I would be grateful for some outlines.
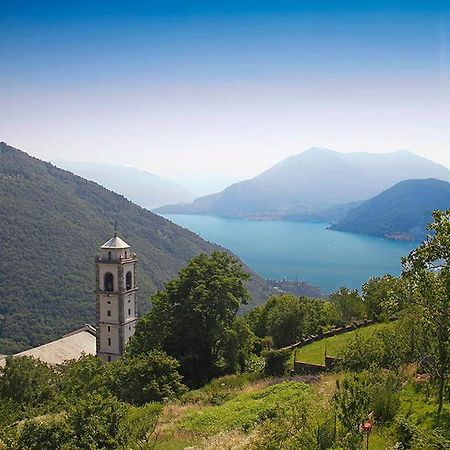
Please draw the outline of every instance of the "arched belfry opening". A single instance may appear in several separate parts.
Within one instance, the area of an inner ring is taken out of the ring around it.
[[[133,276],[131,271],[128,271],[126,274],[126,290],[129,290],[133,288]]]
[[[96,299],[97,355],[105,362],[115,361],[123,354],[130,339],[135,331],[137,320],[137,303],[136,299],[138,288],[135,277],[137,260],[136,255],[128,244],[120,238],[115,230],[114,236],[102,245],[99,253],[96,257]]]
[[[113,292],[114,284],[114,278],[112,273],[108,272],[109,273],[105,273],[104,278],[104,291],[107,292]]]

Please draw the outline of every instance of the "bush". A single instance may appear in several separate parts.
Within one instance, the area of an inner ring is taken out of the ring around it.
[[[70,440],[71,434],[66,422],[65,417],[59,416],[49,418],[37,419],[37,418],[25,421],[19,435],[17,448],[21,449],[34,450],[50,450],[59,449]]]
[[[102,449],[109,450],[115,450],[126,442],[128,438],[122,431],[121,424],[126,415],[126,405],[118,401],[115,397],[95,394],[87,396],[69,409],[67,422],[71,429],[73,437],[73,447],[82,450]]]
[[[285,374],[287,370],[287,364],[289,360],[291,354],[291,350],[286,349],[282,350],[269,350],[264,353],[265,361],[265,366],[264,371],[266,376],[281,376]]]
[[[126,356],[109,365],[111,381],[110,379],[111,391],[121,400],[131,404],[142,405],[149,402],[156,402],[175,398],[181,395],[187,389],[181,382],[182,377],[178,372],[179,364],[177,360],[169,356],[163,351],[155,350],[146,354],[142,354],[132,357]]]

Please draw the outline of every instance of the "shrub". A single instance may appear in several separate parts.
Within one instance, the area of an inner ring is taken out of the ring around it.
[[[18,442],[18,449],[37,450],[52,450],[62,448],[64,444],[68,443],[71,436],[70,430],[66,422],[65,417],[59,416],[49,418],[37,419],[37,418],[25,421],[19,435]]]
[[[181,382],[182,377],[177,371],[179,364],[177,360],[169,356],[164,351],[154,350],[146,354],[142,354],[132,357],[124,357],[109,365],[111,378],[110,382],[111,390],[117,397],[123,401],[133,404],[140,405],[150,402],[160,401],[175,398],[179,396],[185,391],[185,387]]]
[[[285,374],[287,370],[287,364],[291,354],[290,350],[285,349],[283,350],[269,350],[264,353],[265,359],[265,366],[264,371],[266,376],[281,376]]]

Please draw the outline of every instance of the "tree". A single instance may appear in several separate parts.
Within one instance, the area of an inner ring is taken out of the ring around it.
[[[60,388],[62,396],[66,401],[71,402],[89,394],[96,392],[107,392],[108,389],[107,368],[98,357],[90,355],[86,355],[76,360],[69,361],[59,367],[61,373],[60,382]]]
[[[409,278],[414,283],[416,290],[414,298],[423,309],[424,317],[429,339],[429,352],[433,362],[433,371],[438,383],[438,416],[442,411],[445,385],[449,375],[450,365],[450,209],[443,211],[433,211],[433,222],[426,227],[432,232],[423,243],[410,253],[407,257],[402,259],[403,271],[403,276]]]
[[[122,433],[122,422],[126,416],[127,409],[125,404],[119,401],[114,397],[110,395],[91,394],[87,396],[72,406],[68,412],[67,423],[71,430],[73,446],[71,447],[83,450],[101,449],[112,450],[116,449],[125,443],[128,437]]]
[[[56,375],[54,371],[44,363],[31,357],[7,357],[5,366],[0,369],[0,398],[4,400],[9,400],[20,404],[24,406],[34,406],[45,403],[55,397],[56,393],[55,383],[56,381]]]
[[[330,295],[330,301],[335,304],[343,324],[347,324],[355,320],[359,320],[364,318],[366,312],[364,304],[357,290],[352,290],[342,287]]]
[[[362,296],[367,312],[368,317],[375,320],[388,320],[397,317],[400,312],[407,306],[407,302],[409,291],[409,286],[407,282],[404,278],[398,278],[388,274],[383,276],[370,278],[362,287]]]
[[[148,352],[154,349],[161,349],[180,361],[180,371],[188,385],[197,386],[224,372],[222,368],[230,366],[225,349],[229,344],[228,336],[234,325],[236,315],[240,305],[248,303],[249,295],[244,283],[250,278],[238,261],[226,253],[215,252],[210,256],[203,254],[192,259],[185,268],[181,270],[178,277],[166,284],[165,289],[157,292],[152,298],[153,309],[141,318],[130,344],[130,354],[135,355]]]
[[[160,350],[154,350],[147,354],[141,354],[133,356],[126,355],[115,362],[108,365],[110,382],[109,383],[111,391],[121,400],[131,404],[140,405],[150,402],[157,402],[166,399],[172,399],[178,397],[185,391],[185,387],[181,382],[182,377],[178,372],[179,364],[177,360]]]

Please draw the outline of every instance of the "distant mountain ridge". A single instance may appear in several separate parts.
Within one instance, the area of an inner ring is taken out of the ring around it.
[[[149,210],[168,203],[188,202],[194,200],[194,195],[192,194],[181,185],[169,179],[163,178],[157,175],[131,167],[109,164],[59,160],[55,160],[50,162],[63,169],[71,172],[82,177],[95,182],[106,188],[124,196],[131,201]]]
[[[237,217],[257,219],[274,219],[298,217],[302,220],[310,218],[315,219],[326,218],[324,211],[343,205],[368,199],[400,181],[413,178],[435,178],[449,180],[450,171],[442,166],[408,151],[404,151],[382,154],[360,153],[342,153],[322,148],[312,148],[302,153],[289,157],[252,179],[233,184],[220,193],[198,198],[193,203],[182,205],[170,205],[155,209],[160,213],[206,214],[229,217]],[[344,208],[340,218],[348,211]]]
[[[450,183],[435,179],[424,179],[422,180],[405,180],[386,190],[349,212],[345,218],[329,228],[335,230],[377,236],[390,239],[415,241],[423,239],[426,235],[426,224],[431,221],[431,214],[433,210],[450,208]]]
[[[123,197],[78,176],[32,157],[4,143],[0,143],[0,353],[14,352],[52,340],[87,323],[95,323],[95,306],[94,291],[95,281],[94,258],[100,246],[111,237],[116,219],[121,236],[138,253],[138,268],[139,302],[141,310],[149,307],[148,297],[170,279],[195,255],[225,249],[205,241],[195,234],[132,203]],[[271,288],[254,272],[249,288],[255,303],[263,302]]]

